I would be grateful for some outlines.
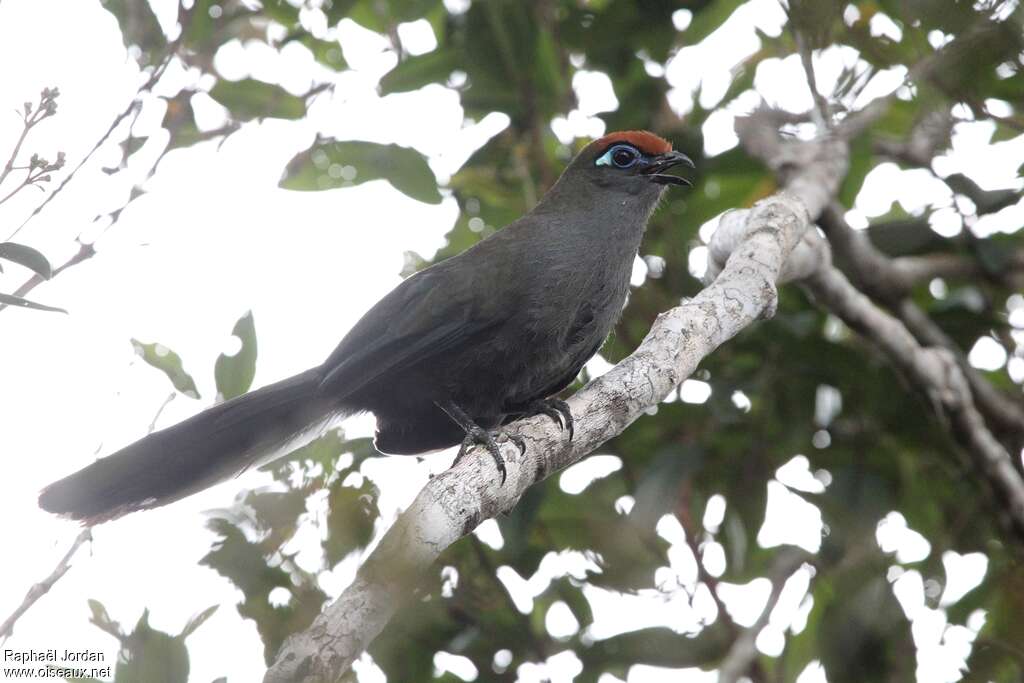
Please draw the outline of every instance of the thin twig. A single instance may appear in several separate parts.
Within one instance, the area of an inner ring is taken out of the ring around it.
[[[820,134],[824,134],[830,127],[831,121],[828,102],[818,89],[813,64],[813,53],[801,32],[798,30],[793,33],[814,105],[811,111],[811,115]]]
[[[70,561],[82,544],[92,539],[91,530],[87,528],[81,531],[68,551],[60,561],[50,575],[30,588],[22,602],[6,620],[0,626],[0,644],[4,643],[12,635],[15,623],[44,595],[50,590],[71,567]]]
[[[962,371],[956,354],[944,348],[923,348],[903,324],[877,307],[831,264],[831,250],[815,231],[804,235],[811,248],[818,252],[817,266],[805,283],[816,298],[851,327],[881,347],[892,363],[932,399],[936,414],[948,426],[959,445],[973,457],[979,474],[997,495],[1005,512],[1002,518],[1017,539],[1024,539],[1024,481],[1007,449],[995,438],[977,406],[991,396],[970,385],[971,373]],[[889,106],[876,106],[877,100],[865,109],[851,114],[831,136],[811,141],[783,140],[777,130],[761,111],[736,120],[736,131],[744,148],[774,170],[785,187],[794,190],[815,182],[809,171],[825,155],[848,155],[848,140],[878,119]],[[821,204],[823,217],[838,215],[834,187]],[[712,239],[708,272],[714,273],[717,240],[727,223],[726,215]],[[912,68],[911,73],[935,67],[932,59],[927,67]],[[819,180],[816,185],[819,192],[825,188]],[[855,117],[856,125],[846,126]]]
[[[487,554],[482,542],[476,534],[470,534],[469,540],[483,569],[483,573],[495,586],[497,591],[501,594],[507,610],[514,616],[519,623],[520,630],[527,640],[528,646],[532,649],[539,660],[545,660],[549,655],[544,643],[536,635],[528,616],[520,612],[507,588],[496,575],[496,569]]]
[[[35,208],[32,212],[10,236],[9,240],[15,236],[57,196],[110,137],[124,119],[133,113],[137,107],[141,107],[141,96],[153,87],[162,75],[176,52],[178,41],[170,43],[161,61],[136,93],[127,107],[116,116],[106,131],[79,163],[46,198],[40,205]]]
[[[758,653],[756,646],[756,641],[759,634],[769,623],[772,612],[776,606],[787,581],[800,567],[806,559],[806,554],[794,548],[789,548],[782,551],[776,559],[769,576],[772,585],[772,589],[764,609],[754,624],[744,630],[734,641],[728,653],[718,668],[719,683],[734,683],[747,673],[756,662]]]
[[[908,70],[902,84],[887,94],[876,98],[859,110],[852,113],[837,125],[837,134],[848,140],[853,139],[887,112],[902,87],[926,80],[941,69],[943,65],[963,58],[964,53],[976,47],[976,45],[986,40],[994,25],[988,21],[979,21],[968,27],[952,42],[918,60]]]
[[[880,348],[892,364],[931,400],[934,411],[949,429],[956,441],[972,459],[978,471],[996,494],[1004,521],[1018,540],[1024,540],[1024,480],[1014,465],[1013,458],[991,432],[977,406],[966,375],[962,372],[954,354],[945,348],[922,347],[902,322],[878,307],[866,296],[854,287],[839,270],[832,266],[826,249],[823,254],[822,265],[804,284],[819,303]]]
[[[52,271],[51,279],[68,268],[78,264],[94,256],[96,252],[92,243],[83,243],[79,240],[80,247],[78,252],[77,252],[63,264]],[[24,283],[14,292],[14,296],[23,297],[38,285],[47,280],[38,274],[34,274],[31,278]],[[0,311],[8,307],[6,304],[0,304]]]
[[[160,417],[166,408],[175,398],[177,394],[175,392],[171,392],[157,410],[148,428],[147,434],[152,434],[156,429],[156,425]]]
[[[45,106],[50,91],[45,88],[40,97],[40,104],[32,112],[27,111],[22,115],[24,126],[18,140],[15,145],[9,159],[0,175],[0,185],[4,182],[12,170],[25,167],[16,167],[14,164],[22,146],[28,134],[33,127],[46,118],[52,115],[52,110]],[[26,109],[31,104],[26,102]]]
[[[707,586],[721,618],[734,638],[738,636],[739,630],[718,593],[718,580],[709,572],[704,564],[697,539],[698,527],[690,512],[689,506],[690,500],[689,492],[690,486],[688,480],[684,480],[679,501],[675,510],[675,515],[683,528],[685,535],[685,540],[696,562],[698,579]]]
[[[967,361],[963,351],[908,295],[914,279],[920,272],[913,273],[915,262],[898,259],[891,260],[878,250],[862,232],[855,231],[847,224],[842,207],[832,203],[822,215],[819,223],[825,232],[833,249],[844,261],[856,285],[868,295],[891,309],[922,345],[944,347],[954,354],[971,387],[977,406],[984,414],[987,420],[1000,430],[1015,434],[1018,441],[1024,436],[1024,407],[1009,395],[1002,392],[980,375]]]

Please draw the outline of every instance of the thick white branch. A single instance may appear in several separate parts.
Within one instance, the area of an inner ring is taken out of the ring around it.
[[[375,638],[441,552],[486,519],[512,509],[529,486],[575,462],[622,431],[649,408],[657,404],[693,372],[703,358],[755,320],[775,311],[776,284],[787,258],[810,225],[804,196],[779,194],[762,201],[744,214],[742,235],[715,281],[692,299],[660,315],[638,349],[603,376],[591,382],[568,400],[577,425],[573,442],[546,416],[516,422],[510,429],[527,442],[525,456],[507,442],[501,447],[509,475],[502,486],[491,459],[482,450],[430,481],[392,527],[361,568],[354,582],[316,618],[307,630],[287,638],[264,680],[268,683],[335,681]]]

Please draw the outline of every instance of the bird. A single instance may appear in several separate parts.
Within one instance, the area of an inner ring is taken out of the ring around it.
[[[341,418],[370,411],[376,417],[375,446],[382,454],[413,455],[461,445],[456,462],[478,444],[491,455],[504,485],[505,469],[497,440],[504,432],[524,452],[526,444],[501,429],[518,419],[540,414],[555,420],[572,440],[574,421],[568,405],[556,396],[571,384],[610,334],[626,302],[632,267],[649,219],[668,186],[691,185],[684,177],[665,172],[681,164],[693,168],[691,159],[651,131],[612,132],[588,144],[574,157],[547,193],[525,215],[460,253],[407,277],[362,316],[321,365],[213,406],[181,422],[153,433],[42,489],[38,502],[43,510],[92,526],[140,510],[163,506],[280,456],[316,437]]]

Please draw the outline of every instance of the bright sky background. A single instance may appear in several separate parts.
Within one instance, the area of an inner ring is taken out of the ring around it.
[[[31,298],[70,310],[70,316],[13,309],[0,312],[1,451],[7,463],[0,484],[0,516],[4,521],[0,619],[19,604],[26,589],[51,571],[79,530],[36,509],[35,497],[42,486],[142,436],[172,391],[166,378],[134,355],[129,338],[159,342],[179,352],[203,399],[175,398],[158,417],[157,427],[171,425],[214,401],[213,364],[219,353],[235,348],[228,334],[238,316],[253,309],[259,345],[256,385],[266,384],[321,362],[362,312],[397,283],[406,250],[430,257],[456,219],[458,207],[450,195],[437,207],[414,202],[383,181],[321,193],[295,193],[276,188],[285,162],[310,144],[315,133],[413,146],[425,154],[443,183],[470,154],[508,123],[502,114],[466,122],[456,94],[439,86],[380,99],[374,85],[396,62],[384,39],[345,21],[338,35],[353,70],[335,76],[325,71],[296,43],[279,54],[265,47],[227,44],[215,62],[226,78],[254,76],[302,93],[315,78],[333,77],[339,94],[318,98],[305,120],[250,123],[219,148],[212,143],[170,153],[149,181],[143,174],[167,140],[158,130],[165,104],[156,97],[146,101],[135,132],[153,135],[125,172],[109,177],[99,169],[120,160],[116,134],[53,203],[16,236],[60,264],[78,249],[74,239],[96,240],[97,256],[32,291]],[[234,607],[242,595],[199,561],[215,539],[205,528],[203,511],[228,505],[240,491],[268,484],[269,476],[251,472],[178,503],[101,526],[67,575],[21,619],[7,648],[94,648],[115,655],[115,641],[88,623],[87,598],[97,598],[128,631],[147,606],[153,627],[177,634],[191,615],[215,603],[221,609],[188,640],[194,681],[253,681],[263,676],[262,646],[252,622],[241,620]],[[7,64],[0,94],[0,155],[4,160],[21,128],[15,110],[46,86],[60,87],[59,112],[35,130],[22,154],[66,152],[72,169],[132,98],[141,76],[121,44],[116,21],[95,1],[7,0],[0,5],[0,63]],[[921,574],[897,566],[929,555],[931,546],[894,511],[878,529],[879,544],[894,555],[893,586],[914,626],[921,681],[954,680],[984,615],[948,629],[943,612],[925,607]],[[679,587],[694,584],[695,565],[677,521],[667,516],[658,529],[672,543],[671,564],[655,576],[663,590],[627,597],[587,588],[597,618],[588,635],[597,639],[647,625],[666,624],[687,633],[715,614],[705,588],[690,603]],[[683,115],[699,85],[705,107],[722,97],[731,67],[759,47],[754,27],[776,35],[785,17],[774,0],[753,0],[699,46],[684,48],[663,70],[673,87],[672,104]],[[769,513],[757,540],[768,547],[790,541],[816,551],[822,534],[820,512],[791,491],[822,492],[829,479],[809,455],[797,454],[769,486]],[[913,214],[931,205],[951,207],[939,231],[963,229],[948,189],[929,175],[884,164],[870,175],[850,217],[856,225],[887,212],[895,200]],[[939,174],[967,171],[986,189],[1021,186],[1014,174],[1024,154],[1024,137],[989,146],[990,124],[960,124],[952,152],[935,164]],[[381,487],[382,530],[450,456],[437,454],[421,464],[401,458],[371,460],[362,470]],[[609,79],[599,72],[581,72],[574,80],[581,108],[551,125],[562,141],[604,132],[594,114],[617,106]],[[798,112],[811,104],[796,57],[763,63],[754,84],[767,101]],[[802,629],[812,602],[805,597],[810,569],[797,573],[757,644],[767,653],[780,652],[784,632]],[[587,560],[575,553],[550,554],[535,577],[520,577],[507,567],[498,572],[523,610],[554,576],[580,572]],[[724,587],[722,596],[739,623],[753,623],[769,593],[767,580]],[[752,91],[709,119],[704,129],[709,154],[735,146],[731,118],[759,102]],[[981,580],[987,566],[984,556],[943,555],[951,576],[943,602],[950,602]],[[621,466],[615,456],[596,456],[562,474],[561,485],[573,493]],[[0,240],[7,238],[44,196],[31,188],[0,208]],[[521,680],[569,681],[580,663],[564,653],[541,665],[522,665]],[[715,673],[657,671],[635,666],[628,681],[714,681]],[[978,366],[1011,364],[1011,375],[1024,378],[1024,364],[981,341],[971,359]],[[856,54],[831,49],[818,60],[823,91]],[[408,49],[425,53],[436,44],[427,23],[416,21],[401,28]],[[1019,204],[972,228],[985,233],[1019,228],[1024,210]],[[350,579],[358,558],[351,558],[323,577],[323,588],[336,596]],[[579,627],[563,604],[546,618],[552,635],[570,635]],[[138,182],[147,190],[108,231],[109,220],[91,221],[121,206]],[[217,103],[201,96],[195,101],[201,127],[221,125]],[[675,399],[703,403],[712,386],[692,379]],[[435,663],[469,679],[476,674],[467,659],[441,655]],[[25,279],[27,271],[6,263],[0,291],[11,292]],[[871,92],[882,95],[900,85],[902,73],[880,74]],[[708,530],[720,524],[727,501],[714,497],[704,520]],[[841,395],[825,387],[817,407],[834,415],[841,408]],[[182,84],[211,85],[172,67],[164,92]],[[711,542],[704,551],[713,572],[726,568],[723,548]],[[707,255],[697,248],[688,262],[666,265],[701,272]],[[502,542],[496,523],[487,522],[478,533],[490,545]],[[166,29],[173,27],[174,1],[155,4]],[[360,680],[382,680],[379,671],[364,657]],[[349,433],[369,433],[372,422],[364,418],[349,426]],[[811,666],[801,681],[824,681],[820,668]],[[899,30],[879,14],[878,32]],[[690,13],[680,10],[674,20],[684,28]],[[738,411],[750,402],[737,394]]]

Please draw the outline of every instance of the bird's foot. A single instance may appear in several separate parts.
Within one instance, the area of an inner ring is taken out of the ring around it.
[[[473,446],[480,445],[484,446],[494,461],[501,478],[501,485],[505,482],[507,474],[505,464],[500,452],[500,448],[495,437],[503,435],[518,447],[521,455],[525,454],[526,448],[525,442],[521,437],[503,432],[489,432],[475,424],[467,430],[467,434],[452,465],[452,468],[459,463]]]
[[[574,419],[572,415],[568,404],[563,400],[556,398],[551,398],[535,401],[527,406],[522,417],[531,417],[537,415],[545,415],[549,417],[559,425],[559,427],[568,431],[569,441],[572,441],[574,434]]]
[[[501,476],[501,485],[505,482],[507,474],[505,464],[501,456],[500,449],[495,437],[503,435],[518,447],[521,455],[525,454],[526,448],[525,442],[521,437],[503,432],[490,432],[480,426],[460,407],[451,399],[434,403],[465,431],[466,436],[453,463],[453,467],[459,463],[470,449],[476,445],[484,445],[492,458]]]

